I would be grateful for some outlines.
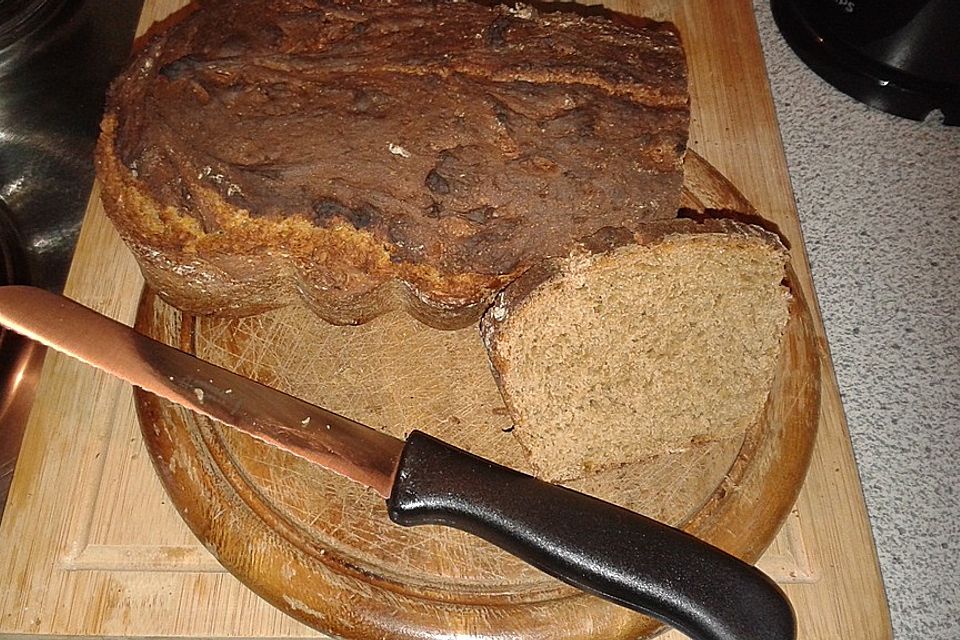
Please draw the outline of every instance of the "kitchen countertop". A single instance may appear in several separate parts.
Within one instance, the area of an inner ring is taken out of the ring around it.
[[[959,287],[952,278],[960,264],[960,128],[945,128],[933,123],[915,123],[874,111],[835,91],[804,66],[780,38],[765,1],[755,0],[755,9],[802,226],[870,513],[898,640],[954,640],[959,637],[960,568],[959,501],[954,492],[960,474],[948,456],[960,446],[960,389],[957,370],[960,364]]]
[[[955,460],[960,446],[960,206],[960,127],[914,122],[873,110],[831,88],[798,59],[779,35],[767,2],[756,0],[755,11],[806,245],[859,469],[889,601],[895,637],[899,640],[956,640],[960,635],[960,470]]]

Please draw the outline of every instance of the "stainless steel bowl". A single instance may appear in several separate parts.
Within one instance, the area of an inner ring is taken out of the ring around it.
[[[94,177],[93,154],[107,86],[128,57],[137,18],[142,8],[142,0],[3,0],[0,4],[0,277],[0,284],[30,284],[58,292],[64,285]],[[0,329],[0,510],[2,514],[43,358],[43,349],[7,331]]]

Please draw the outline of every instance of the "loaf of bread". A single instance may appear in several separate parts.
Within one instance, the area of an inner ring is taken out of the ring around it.
[[[514,432],[528,452],[539,476],[555,481],[578,478],[595,471],[690,446],[691,442],[713,441],[743,433],[759,416],[768,394],[788,317],[789,292],[784,283],[787,253],[776,235],[732,220],[709,219],[702,222],[682,220],[650,224],[638,234],[611,233],[604,242],[582,247],[567,258],[545,261],[509,285],[483,317],[481,327],[500,389],[515,421]]]
[[[341,324],[358,323],[398,306],[438,327],[464,326],[477,319],[500,288],[544,257],[567,254],[576,241],[608,226],[635,229],[643,222],[676,217],[689,115],[685,65],[679,37],[668,24],[636,24],[592,11],[539,11],[527,6],[492,6],[466,0],[321,0],[314,2],[225,0],[197,3],[147,44],[110,90],[97,156],[105,210],[138,260],[148,282],[171,304],[192,313],[245,315],[304,299],[325,319]]]

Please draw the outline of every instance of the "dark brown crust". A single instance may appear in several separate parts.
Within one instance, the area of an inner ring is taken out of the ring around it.
[[[678,207],[688,120],[685,65],[677,34],[661,24],[638,29],[606,18],[567,12],[547,13],[460,1],[327,0],[309,12],[305,3],[252,0],[208,3],[153,38],[111,89],[98,154],[106,211],[140,260],[147,278],[172,304],[196,313],[250,313],[305,297],[325,317],[336,322],[360,322],[391,308],[404,307],[434,326],[461,326],[475,319],[496,290],[545,256],[567,254],[575,240],[608,226],[635,228],[649,220],[673,218]]]

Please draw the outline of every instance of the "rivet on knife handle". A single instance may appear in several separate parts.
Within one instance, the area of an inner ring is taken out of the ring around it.
[[[782,591],[765,574],[738,559],[679,530],[614,505],[532,477],[465,452],[417,431],[408,438],[392,493],[387,502],[391,519],[401,525],[440,524],[461,529],[484,539],[569,584],[658,619],[699,640],[792,640],[796,634],[794,614]]]

